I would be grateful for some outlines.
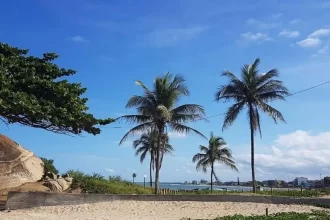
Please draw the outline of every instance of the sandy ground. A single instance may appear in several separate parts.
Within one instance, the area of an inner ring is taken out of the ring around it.
[[[298,205],[278,205],[268,204],[246,203],[233,203],[225,202],[221,203],[213,202],[154,202],[132,201],[115,201],[113,202],[106,202],[100,203],[69,206],[62,206],[44,207],[29,209],[19,210],[8,212],[0,212],[0,219],[13,220],[79,220],[90,220],[94,219],[101,220],[148,220],[169,219],[178,220],[184,218],[193,218],[208,219],[222,216],[238,214],[249,215],[260,215],[265,214],[265,210],[268,206],[269,213],[286,212],[294,211],[297,212],[309,212],[312,210],[322,210],[321,208]]]

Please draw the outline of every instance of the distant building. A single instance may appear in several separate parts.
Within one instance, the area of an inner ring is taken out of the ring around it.
[[[325,187],[329,187],[330,185],[330,177],[324,177],[323,182],[323,183]]]
[[[302,177],[296,177],[294,180],[294,185],[297,186],[302,186],[306,183],[308,182],[308,178]]]

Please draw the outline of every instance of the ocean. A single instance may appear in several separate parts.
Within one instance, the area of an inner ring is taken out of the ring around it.
[[[210,185],[200,185],[184,184],[166,183],[160,183],[160,188],[163,188],[175,190],[179,189],[186,190],[201,189],[199,190],[204,189],[210,188]],[[221,190],[226,189],[230,191],[230,190],[245,191],[252,191],[252,187],[236,186],[220,186],[214,185],[213,188],[215,190]],[[138,182],[135,184],[144,185],[144,183],[142,182]],[[146,186],[149,186],[149,182],[146,182]],[[154,187],[154,184],[153,185]]]
[[[206,189],[210,188],[210,185],[199,185],[185,184],[165,183],[160,183],[160,188],[163,188],[175,190],[179,189],[186,190],[190,190],[197,189],[197,187],[200,191],[202,189]],[[213,188],[215,190],[223,190],[227,189],[229,191],[252,191],[252,187],[238,186],[222,186],[214,185]],[[264,192],[271,189],[268,187],[263,187]],[[287,190],[289,189],[287,188],[276,188],[276,190]],[[143,185],[145,184],[142,182],[136,182],[136,184]],[[291,188],[289,190],[300,190],[297,188]],[[149,186],[149,182],[146,182],[146,186]],[[153,185],[154,187],[154,182]]]

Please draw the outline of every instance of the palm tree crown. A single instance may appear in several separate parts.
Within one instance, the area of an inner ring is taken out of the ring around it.
[[[201,153],[196,153],[198,154],[194,155],[192,160],[194,163],[197,162],[196,167],[197,171],[202,170],[203,172],[207,172],[207,168],[211,166],[211,191],[213,187],[213,176],[215,177],[218,182],[218,179],[214,171],[214,164],[216,163],[220,163],[231,168],[232,169],[237,171],[238,170],[233,159],[231,151],[227,146],[226,148],[226,142],[221,137],[215,136],[214,136],[212,132],[211,134],[208,147],[201,145],[200,144],[200,149]]]
[[[260,62],[260,59],[256,59],[252,65],[244,65],[241,70],[241,78],[239,78],[229,71],[225,71],[222,75],[229,79],[229,83],[219,87],[215,95],[215,101],[234,101],[234,104],[230,106],[225,115],[223,126],[223,130],[229,127],[236,119],[241,111],[246,107],[248,111],[248,116],[251,134],[251,165],[252,173],[253,191],[256,191],[254,168],[254,135],[256,131],[259,131],[261,137],[261,132],[259,111],[266,113],[277,123],[277,121],[285,121],[281,113],[276,109],[268,104],[270,102],[276,100],[285,100],[285,96],[290,95],[287,89],[280,80],[276,79],[279,75],[278,70],[273,69],[263,74],[258,73],[258,66]]]

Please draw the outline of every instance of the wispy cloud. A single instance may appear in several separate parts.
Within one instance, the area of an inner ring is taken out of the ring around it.
[[[150,46],[159,47],[163,47],[176,45],[179,42],[193,39],[195,37],[208,29],[207,28],[206,26],[194,26],[196,27],[182,28],[175,28],[161,29],[157,29],[146,34],[145,37],[146,43],[150,45]]]
[[[327,36],[330,36],[330,29],[326,29],[322,28],[322,29],[317,30],[312,33],[307,37],[311,38],[319,38]]]
[[[290,38],[295,38],[301,35],[300,34],[298,31],[292,31],[284,29],[285,30],[283,30],[277,35]]]
[[[74,42],[83,43],[85,43],[89,41],[83,37],[79,35],[77,35],[72,37],[71,36],[71,40]]]
[[[296,24],[300,23],[302,21],[299,19],[294,19],[290,21],[289,24],[293,25]]]
[[[105,168],[106,171],[110,173],[115,173],[115,170],[109,168]]]
[[[245,22],[249,25],[254,26],[260,29],[271,29],[279,27],[282,24],[278,22],[265,22],[254,19],[250,18],[252,19],[249,19]]]
[[[171,138],[185,138],[186,136],[186,134],[182,133],[172,132],[168,132],[168,136]]]
[[[307,38],[303,40],[296,43],[301,47],[306,48],[314,48],[320,46],[322,42],[321,41],[320,39],[316,38]]]
[[[271,18],[276,20],[282,17],[284,15],[281,13],[277,13],[279,14],[275,14],[270,17],[273,17]]]
[[[243,33],[241,34],[241,38],[243,38],[245,40],[256,42],[261,42],[273,40],[266,34],[262,33],[259,32],[254,34],[255,33],[248,32],[247,33]]]

